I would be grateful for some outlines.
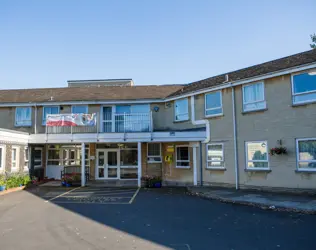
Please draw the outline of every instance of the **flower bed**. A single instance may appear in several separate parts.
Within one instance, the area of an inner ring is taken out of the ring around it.
[[[28,185],[31,181],[29,175],[25,174],[10,174],[6,173],[1,175],[0,176],[0,192],[3,191],[13,188],[20,187]]]
[[[145,187],[150,188],[161,188],[162,184],[161,185],[162,180],[161,177],[157,176],[149,176],[147,175],[142,177],[142,181],[145,183]]]
[[[66,187],[75,186],[80,186],[81,184],[81,174],[79,173],[73,173],[69,174],[64,174],[63,178],[62,179],[62,183],[61,181],[62,186],[68,186]]]

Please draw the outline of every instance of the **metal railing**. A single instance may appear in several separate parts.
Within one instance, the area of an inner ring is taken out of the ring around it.
[[[116,133],[139,132],[152,132],[153,128],[152,113],[151,112],[147,113],[110,113],[111,120],[103,120],[97,113],[96,120],[96,124],[93,126],[46,126],[46,134],[67,134],[90,133]]]

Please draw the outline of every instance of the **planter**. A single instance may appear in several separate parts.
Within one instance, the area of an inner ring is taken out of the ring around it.
[[[147,181],[145,187],[148,188],[161,188],[162,185],[161,182],[157,182]]]
[[[161,188],[162,185],[161,182],[156,182],[155,184],[154,182],[154,187],[157,188]]]
[[[0,186],[0,191],[5,191],[6,189],[6,185],[2,185],[4,186]]]

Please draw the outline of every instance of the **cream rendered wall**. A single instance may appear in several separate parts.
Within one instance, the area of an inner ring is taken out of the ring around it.
[[[296,159],[295,138],[309,138],[316,137],[316,103],[298,106],[292,106],[291,85],[291,79],[290,75],[272,78],[265,81],[265,96],[267,104],[267,110],[255,112],[243,113],[242,106],[242,90],[241,86],[236,87],[236,106],[238,149],[239,165],[240,183],[241,187],[261,187],[300,188],[305,189],[316,188],[316,173],[296,173]],[[268,148],[278,146],[277,140],[282,140],[283,144],[289,151],[288,155],[273,156],[269,156],[271,172],[245,172],[246,163],[245,160],[245,141],[268,140]]]

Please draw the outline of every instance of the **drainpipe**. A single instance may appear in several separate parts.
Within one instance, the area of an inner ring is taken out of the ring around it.
[[[235,173],[235,178],[236,190],[240,189],[239,188],[239,174],[238,159],[237,142],[237,136],[236,125],[236,121],[235,98],[235,91],[234,87],[230,84],[232,91],[232,102],[233,120],[233,125],[234,143],[234,149]]]
[[[195,120],[195,97],[193,94],[190,99],[191,99],[191,121],[193,125],[205,125],[206,129],[206,138],[205,140],[200,142],[200,165],[200,184],[202,187],[203,183],[203,168],[202,149],[202,143],[208,143],[210,140],[210,123],[209,121],[205,119],[201,120]],[[197,166],[193,166],[194,175],[197,179]],[[195,183],[197,183],[197,180],[194,180]]]

